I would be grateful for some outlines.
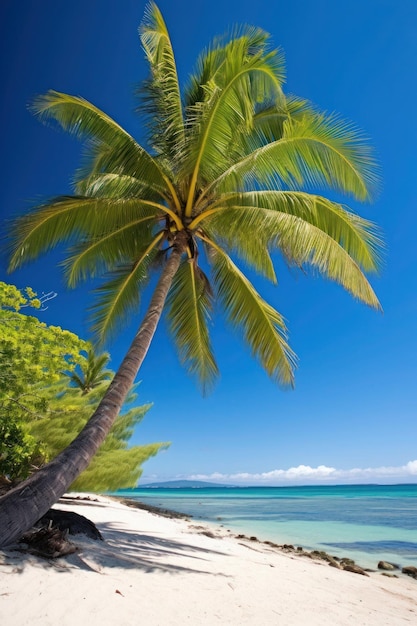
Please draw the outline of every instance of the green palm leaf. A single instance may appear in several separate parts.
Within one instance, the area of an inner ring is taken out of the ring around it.
[[[303,192],[273,191],[272,190],[232,194],[223,197],[222,208],[207,217],[208,225],[202,220],[204,227],[216,232],[216,237],[226,238],[231,241],[241,241],[244,247],[249,239],[249,248],[259,242],[259,248],[263,245],[270,246],[272,242],[276,246],[280,233],[280,228],[283,223],[281,214],[292,215],[318,228],[335,240],[365,271],[377,271],[380,261],[382,246],[382,240],[375,224],[358,216],[342,207],[342,206],[323,197]],[[242,233],[235,233],[242,226]]]
[[[150,185],[131,176],[118,173],[107,172],[109,173],[95,173],[80,180],[76,183],[76,188],[77,194],[92,197],[121,198],[138,197],[144,197],[149,198]]]
[[[78,244],[72,248],[72,255],[67,257],[62,264],[65,269],[68,286],[74,287],[81,281],[97,276],[128,259],[135,258],[139,250],[146,248],[152,238],[152,227],[154,223],[154,217],[150,216],[135,219],[118,228],[113,229],[99,238],[85,241]]]
[[[263,186],[273,189],[291,188],[296,189],[303,185],[312,188],[320,188],[324,185],[352,195],[360,200],[367,200],[378,183],[375,161],[369,148],[362,139],[361,134],[350,125],[334,117],[311,112],[300,119],[287,119],[284,123],[283,136],[266,144],[264,137],[267,132],[264,128],[262,135],[254,133],[248,138],[247,155],[225,171],[209,187],[210,191],[224,192],[242,189],[242,184],[248,189]],[[274,127],[270,122],[268,134],[274,133]]]
[[[90,345],[87,351],[87,357],[85,361],[79,365],[80,373],[76,371],[67,374],[64,372],[65,375],[69,377],[72,383],[81,390],[82,395],[86,395],[106,381],[109,383],[113,373],[109,370],[105,369],[110,359],[110,355],[108,353],[96,354],[92,346]]]
[[[190,217],[198,178],[207,181],[218,175],[219,168],[228,158],[228,149],[232,146],[236,129],[243,125],[250,129],[254,110],[254,103],[262,99],[265,92],[278,94],[281,89],[278,69],[283,61],[276,52],[263,55],[259,54],[251,55],[248,39],[240,38],[228,51],[227,62],[221,65],[213,80],[204,87],[205,100],[197,103],[187,111],[190,137],[187,159],[184,164],[183,175],[191,173],[191,179],[187,203],[186,213]]]
[[[150,270],[153,260],[158,253],[158,248],[163,233],[159,233],[148,247],[134,263],[121,265],[112,272],[108,281],[102,286],[96,289],[97,299],[91,310],[92,328],[100,343],[120,330],[127,321],[130,315],[138,311],[141,293],[150,278]]]
[[[32,110],[42,120],[55,119],[63,129],[68,131],[81,138],[88,138],[91,142],[91,154],[95,170],[113,171],[118,167],[123,167],[124,173],[142,180],[152,181],[153,185],[162,191],[167,191],[168,181],[155,160],[125,131],[113,120],[98,108],[82,98],[50,90],[44,95],[37,97],[32,104]]]
[[[276,275],[268,247],[271,243],[268,231],[262,227],[265,217],[260,210],[250,208],[242,205],[234,205],[230,198],[225,198],[223,203],[219,203],[214,210],[215,212],[202,221],[202,232],[223,249],[230,254],[235,253],[240,259],[272,282],[276,284]],[[234,201],[238,202],[237,196]]]
[[[267,101],[257,106],[253,120],[254,130],[252,137],[252,142],[254,141],[254,137],[258,139],[260,145],[275,141],[283,136],[285,122],[289,119],[300,119],[311,109],[311,105],[305,100],[292,95],[288,95],[272,102]],[[248,140],[245,140],[246,145]]]
[[[84,225],[87,217],[96,217],[99,201],[94,198],[89,198],[69,196],[65,196],[54,199],[49,203],[35,208],[31,213],[19,217],[13,225],[10,240],[11,248],[13,252],[8,266],[11,272],[25,263],[54,248],[60,243],[70,240],[79,236],[84,232]]]
[[[212,352],[207,325],[209,320],[212,307],[212,293],[207,279],[202,270],[191,260],[183,263],[175,276],[168,298],[168,307],[167,312],[170,330],[174,339],[182,362],[191,374],[196,374],[204,389],[211,384],[218,374],[218,369]]]
[[[297,217],[281,214],[279,233],[276,237],[276,244],[283,253],[287,260],[300,266],[307,264],[316,267],[320,273],[336,281],[355,297],[371,307],[381,310],[381,306],[370,284],[359,266],[338,242],[317,227]]]
[[[285,323],[282,317],[275,309],[262,299],[250,282],[227,255],[218,248],[211,247],[209,255],[213,270],[214,281],[219,299],[222,303],[228,319],[234,327],[241,328],[245,341],[249,346],[253,355],[258,358],[262,366],[273,380],[286,385],[293,384],[294,370],[296,363],[296,359],[286,340],[287,331]]]
[[[241,63],[242,59],[267,55],[269,51],[269,45],[270,35],[262,29],[251,26],[235,28],[233,32],[221,37],[216,37],[212,43],[198,56],[196,67],[185,90],[185,101],[188,113],[192,112],[193,108],[206,100],[208,86],[214,84],[220,85],[226,66],[237,59]],[[276,55],[275,73],[281,86],[285,80],[285,69],[282,51],[277,50]],[[261,101],[266,97],[267,91],[261,95]],[[277,94],[274,90],[274,95],[281,95],[281,90]]]
[[[144,217],[155,217],[159,214],[162,218],[164,208],[136,199],[91,198],[72,196],[64,196],[39,207],[15,221],[11,235],[11,246],[14,251],[10,261],[10,270],[13,270],[27,262],[52,249],[60,243],[76,240],[87,235],[94,238],[105,234],[122,225]]]
[[[145,82],[139,92],[142,97],[142,105],[141,110],[147,112],[150,116],[150,128],[153,145],[157,152],[165,157],[169,156],[173,160],[178,151],[178,146],[184,139],[184,126],[181,97],[174,55],[168,31],[162,16],[157,6],[152,2],[148,7],[139,30],[141,41],[149,63],[151,72],[151,78]],[[162,124],[164,133],[159,132]]]
[[[256,269],[269,277],[258,259],[262,259],[262,253],[266,257],[268,249],[278,248],[289,263],[299,266],[306,265],[314,266],[324,275],[340,284],[353,295],[370,306],[380,309],[380,304],[362,270],[375,271],[378,263],[380,240],[376,234],[374,225],[345,210],[339,205],[317,196],[292,192],[267,192],[242,193],[236,197],[242,204],[227,208],[207,218],[210,223],[204,228],[216,242],[226,242],[230,247],[233,243],[241,248],[236,252]],[[247,251],[254,249],[253,256],[247,255]],[[240,228],[238,237],[235,233],[238,224]]]

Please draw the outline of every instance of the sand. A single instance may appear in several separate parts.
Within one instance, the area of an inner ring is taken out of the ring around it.
[[[77,554],[54,560],[47,560],[12,550],[0,552],[0,625],[5,626],[80,626],[185,625],[278,625],[282,626],[329,625],[387,625],[417,624],[417,581],[406,577],[388,578],[375,571],[368,577],[332,568],[326,563],[283,552],[264,544],[235,538],[225,529],[202,526],[192,521],[165,518],[150,512],[128,507],[117,501],[99,496],[90,496],[90,500],[78,499],[59,504],[59,508],[74,511],[92,520],[103,534],[104,542],[77,536],[72,539],[79,547]]]

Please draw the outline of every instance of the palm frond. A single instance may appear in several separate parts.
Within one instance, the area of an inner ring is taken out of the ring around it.
[[[242,57],[242,52],[247,58],[266,55],[270,52],[269,47],[270,35],[262,29],[252,26],[241,26],[222,36],[218,36],[202,51],[197,60],[196,67],[190,78],[189,83],[185,89],[185,103],[188,111],[206,99],[206,87],[211,84],[218,84],[219,76],[228,62],[235,57]],[[285,80],[285,69],[282,51],[277,51],[278,56],[275,70],[281,86]]]
[[[351,125],[335,117],[311,112],[300,119],[288,119],[284,122],[283,135],[275,141],[267,142],[259,147],[262,137],[255,137],[253,144],[253,151],[227,170],[210,185],[211,191],[224,192],[240,189],[253,189],[266,186],[271,189],[299,189],[302,185],[314,189],[326,186],[351,195],[360,200],[368,200],[378,184],[378,176],[376,162],[369,147],[363,140],[360,133]],[[274,133],[274,128],[270,122],[269,131],[263,130],[262,136]]]
[[[212,383],[218,374],[218,370],[211,347],[207,325],[212,307],[212,295],[210,286],[207,279],[202,271],[193,260],[183,262],[176,274],[168,296],[168,307],[167,312],[170,330],[176,344],[182,364],[186,366],[189,372],[196,375],[204,388]]]
[[[227,255],[219,247],[214,248],[209,241],[210,248],[209,256],[213,271],[214,282],[219,299],[223,306],[228,319],[233,326],[241,329],[245,340],[249,346],[253,355],[259,360],[262,366],[274,381],[287,385],[293,383],[296,358],[286,341],[287,331],[283,317],[261,297],[250,282]]]
[[[68,196],[61,196],[46,204],[35,208],[29,214],[19,217],[13,225],[10,235],[10,244],[13,251],[9,265],[9,272],[14,270],[43,253],[51,250],[60,243],[67,241],[82,234],[84,230],[81,222],[88,216],[96,217],[98,200],[91,198]]]
[[[381,305],[370,284],[357,262],[349,255],[342,245],[318,227],[292,215],[281,214],[279,219],[281,222],[275,242],[288,261],[299,266],[306,264],[317,268],[320,273],[342,285],[352,295],[371,307],[381,310]]]
[[[97,173],[89,175],[76,183],[76,191],[77,195],[92,197],[113,198],[127,198],[132,197],[149,199],[150,185],[146,182],[137,179],[131,176],[118,173],[109,172],[107,173]]]
[[[242,125],[249,129],[252,125],[255,103],[263,99],[265,93],[279,93],[281,89],[280,72],[282,61],[277,53],[248,55],[248,41],[243,38],[236,41],[228,51],[227,62],[220,66],[215,76],[215,80],[204,86],[205,98],[188,109],[188,128],[190,139],[187,158],[184,163],[183,174],[191,175],[191,179],[187,201],[186,214],[190,216],[198,179],[205,181],[210,180],[219,173],[223,162],[228,159],[228,151],[233,144],[236,131]]]
[[[142,146],[137,143],[123,128],[101,110],[82,98],[50,90],[45,94],[37,97],[32,103],[31,110],[42,120],[54,119],[64,129],[80,138],[90,139],[92,159],[96,168],[100,167],[105,171],[114,171],[116,167],[123,167],[124,173],[142,180],[153,180],[160,190],[167,190],[167,180],[157,163]]]
[[[110,355],[107,352],[97,355],[91,346],[87,354],[87,366],[84,371],[85,382],[88,387],[95,387],[105,381],[109,380],[112,374],[110,370],[105,369],[110,359]]]
[[[64,372],[70,379],[74,386],[81,390],[83,395],[89,394],[96,388],[100,386],[105,382],[108,384],[113,374],[113,371],[105,369],[110,359],[110,356],[107,352],[97,355],[91,345],[88,346],[86,359],[83,362],[79,364],[80,374],[76,371],[67,374]]]
[[[173,160],[184,137],[184,124],[181,97],[175,59],[168,31],[160,11],[154,2],[151,2],[146,9],[144,18],[139,29],[140,38],[151,68],[151,78],[145,82],[139,92],[143,105],[140,110],[150,114],[150,127],[153,146],[159,154],[163,154],[165,158],[169,155]],[[161,132],[161,126],[165,129]]]
[[[121,265],[110,274],[110,279],[103,285],[95,290],[97,296],[95,304],[90,309],[93,331],[99,344],[103,343],[107,338],[111,337],[123,327],[130,315],[137,311],[139,307],[141,291],[149,280],[152,261],[158,250],[159,244],[162,238],[162,232],[155,237],[153,241],[137,260],[133,263]]]
[[[253,145],[254,141],[258,141],[260,146],[275,141],[284,135],[284,123],[289,119],[299,119],[305,115],[306,111],[311,110],[311,106],[308,101],[292,95],[287,95],[277,100],[270,101],[268,100],[257,106],[253,120],[253,132],[251,135],[251,141],[246,140],[247,147],[246,152],[253,149]]]
[[[64,372],[65,375],[68,376],[73,384],[80,389],[82,389],[84,385],[84,378],[82,374],[78,374],[76,371],[69,373]]]
[[[235,206],[228,197],[223,204],[219,203],[213,213],[208,210],[208,216],[205,220],[202,213],[202,234],[207,235],[229,254],[235,253],[238,258],[262,275],[276,284],[276,276],[272,260],[269,251],[270,240],[268,236],[268,231],[262,228],[262,222],[266,220],[261,211],[249,209],[245,206]]]
[[[13,251],[9,267],[11,271],[21,266],[26,262],[38,257],[42,253],[49,251],[61,243],[85,237],[97,237],[134,220],[143,217],[155,217],[164,215],[165,207],[151,203],[142,202],[137,199],[127,199],[97,198],[70,196],[65,196],[54,199],[49,203],[35,208],[32,212],[19,218],[13,225],[10,238],[10,244]]]
[[[259,245],[269,246],[278,239],[283,222],[281,214],[292,215],[320,229],[334,240],[366,271],[377,271],[381,261],[382,241],[379,231],[375,224],[356,215],[342,206],[323,197],[304,192],[272,191],[267,190],[224,195],[221,210],[210,215],[208,210],[208,227],[203,219],[202,226],[216,232],[215,238],[222,237],[235,238],[245,244],[245,236],[241,237],[238,231],[242,223],[247,239],[259,241]]]
[[[118,265],[127,259],[134,258],[138,250],[146,248],[152,238],[153,227],[155,220],[153,216],[148,216],[135,219],[96,238],[88,239],[79,243],[74,246],[62,264],[64,268],[68,286],[73,288],[81,281],[100,275]]]

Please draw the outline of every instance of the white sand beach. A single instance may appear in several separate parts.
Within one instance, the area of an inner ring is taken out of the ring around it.
[[[417,623],[417,581],[406,577],[388,578],[377,572],[364,576],[336,569],[325,563],[281,551],[261,543],[234,538],[223,528],[209,528],[187,520],[165,518],[146,511],[128,507],[117,501],[100,496],[85,497],[59,504],[59,508],[74,511],[92,520],[101,531],[105,541],[96,541],[78,535],[70,539],[79,546],[78,552],[65,558],[47,560],[12,550],[0,552],[0,625],[5,626],[77,626],[190,625],[303,625],[395,626]]]

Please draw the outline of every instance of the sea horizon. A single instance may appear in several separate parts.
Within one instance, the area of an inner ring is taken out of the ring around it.
[[[200,486],[182,488],[237,488],[275,488],[284,489],[301,488],[306,489],[310,487],[370,487],[417,486],[417,482],[395,482],[391,483],[387,482],[345,483],[324,483],[305,484],[301,483],[287,484],[273,484],[269,485],[252,483],[248,484],[219,483],[213,484],[202,481],[185,481],[184,482],[199,482]],[[123,489],[120,491],[134,491],[151,488],[165,488],[158,485],[164,484],[166,485],[177,482],[176,480],[170,480],[160,483],[149,483],[139,484],[135,487]],[[182,487],[165,487],[176,489]]]

